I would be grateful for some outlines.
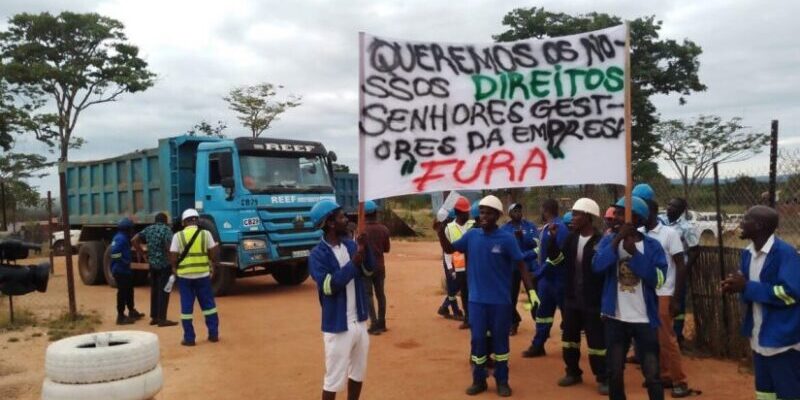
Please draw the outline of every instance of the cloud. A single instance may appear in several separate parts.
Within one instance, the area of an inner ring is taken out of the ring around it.
[[[340,160],[355,169],[357,165],[357,32],[364,31],[390,37],[457,42],[490,42],[492,35],[503,31],[502,17],[520,3],[511,0],[491,1],[468,0],[459,2],[413,1],[340,1],[310,0],[261,2],[253,0],[214,1],[98,0],[6,0],[0,3],[0,20],[4,21],[16,13],[69,10],[82,12],[93,11],[119,19],[125,24],[127,34],[159,77],[156,85],[145,93],[125,95],[119,102],[93,107],[80,117],[77,133],[89,141],[83,149],[72,152],[71,159],[84,160],[113,156],[138,149],[156,146],[158,139],[182,133],[201,120],[227,122],[230,134],[239,135],[246,133],[221,98],[234,86],[266,81],[284,85],[287,92],[303,95],[303,105],[284,114],[265,135],[320,140],[339,154]],[[676,1],[646,2],[632,0],[604,1],[540,1],[546,9],[568,13],[605,12],[627,18],[654,15],[665,23],[662,36],[677,40],[690,39],[703,47],[700,74],[709,91],[688,97],[688,104],[680,107],[675,96],[660,96],[654,99],[662,118],[689,118],[710,112],[728,118],[739,115],[753,129],[768,130],[770,119],[780,119],[785,146],[800,144],[800,125],[791,118],[800,110],[795,99],[800,77],[794,70],[800,62],[800,46],[796,45],[794,16],[800,9],[800,3],[785,1],[766,4],[753,0],[732,3],[720,0],[697,2]],[[19,148],[42,150],[32,140],[22,140]],[[54,177],[40,182],[45,189],[57,188]],[[752,160],[753,165],[765,165],[762,155]],[[664,163],[663,172],[673,175]]]

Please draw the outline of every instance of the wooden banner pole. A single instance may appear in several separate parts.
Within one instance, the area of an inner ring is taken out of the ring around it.
[[[632,222],[632,190],[633,186],[632,167],[632,112],[631,91],[632,87],[631,80],[631,65],[630,58],[631,52],[630,23],[626,21],[625,26],[626,31],[624,57],[625,69],[624,73],[625,77],[624,108],[624,117],[626,140],[626,174],[627,182],[625,190],[625,222]]]
[[[365,188],[364,174],[365,172],[365,149],[364,136],[360,133],[364,122],[363,112],[365,104],[364,94],[365,74],[364,58],[365,50],[365,32],[359,32],[359,130],[358,134],[359,138],[359,192],[358,221],[357,232],[364,232],[365,226],[364,202],[367,200],[364,198]]]

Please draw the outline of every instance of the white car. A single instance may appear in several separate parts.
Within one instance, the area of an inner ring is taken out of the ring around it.
[[[66,244],[64,240],[64,234],[63,230],[59,230],[52,233],[52,248],[53,254],[57,256],[61,256],[65,255],[66,251]],[[70,230],[70,243],[72,246],[72,250],[73,254],[77,254],[80,245],[79,240],[81,230]]]

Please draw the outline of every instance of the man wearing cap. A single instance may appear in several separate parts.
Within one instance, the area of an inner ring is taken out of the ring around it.
[[[522,353],[525,358],[545,356],[545,343],[549,337],[556,309],[562,310],[564,298],[564,284],[565,274],[563,249],[569,230],[560,217],[558,201],[552,199],[546,199],[541,206],[542,220],[546,222],[539,235],[539,246],[534,250],[537,256],[534,262],[534,276],[537,281],[537,292],[541,297],[541,305],[537,308],[535,313],[536,331],[530,346]]]
[[[464,310],[464,320],[459,328],[466,329],[469,327],[468,318],[469,314],[468,305],[468,288],[466,268],[466,257],[464,253],[458,252],[451,253],[453,254],[444,253],[444,259],[447,275],[456,283],[461,299]],[[458,240],[469,230],[473,227],[475,221],[470,218],[470,212],[471,206],[468,200],[461,196],[456,202],[454,207],[455,217],[453,221],[446,224],[445,233],[446,238],[452,243]]]
[[[137,320],[141,319],[144,315],[135,309],[134,300],[134,291],[133,272],[130,266],[131,260],[131,237],[134,231],[134,226],[132,221],[127,218],[123,218],[118,224],[118,231],[113,238],[110,248],[111,267],[111,271],[117,286],[117,316],[116,325],[125,325],[132,324]],[[129,314],[127,317],[124,312],[127,306]]]
[[[365,215],[366,219],[365,230],[368,245],[374,258],[375,262],[372,275],[366,275],[362,278],[365,285],[369,308],[369,313],[371,324],[368,333],[376,335],[387,331],[385,318],[387,302],[384,289],[386,273],[384,255],[390,251],[390,234],[388,228],[377,220],[377,204],[372,200],[365,202],[364,207]],[[377,302],[378,313],[376,314],[375,306],[373,300],[373,292]]]
[[[523,209],[521,203],[512,203],[508,209],[509,221],[500,227],[501,230],[511,234],[515,237],[522,252],[533,250],[537,245],[536,241],[538,236],[538,231],[536,225],[523,217]],[[521,282],[521,277],[518,270],[514,270],[512,278],[511,299],[512,305],[516,305],[518,300]],[[521,319],[521,317],[515,306],[513,308],[513,318],[511,332],[512,336],[516,335]]]
[[[323,234],[322,240],[312,249],[309,258],[309,271],[318,288],[318,294],[322,312],[322,326],[326,367],[322,395],[322,400],[334,400],[337,392],[341,391],[347,386],[349,400],[359,399],[366,371],[369,346],[369,337],[366,325],[368,310],[364,287],[361,283],[361,277],[372,275],[374,261],[369,259],[368,241],[365,234],[359,235],[357,242],[349,239],[347,229],[348,219],[339,205],[331,200],[322,200],[315,204],[310,211],[310,217],[313,224],[322,230]]]
[[[562,312],[563,323],[562,340],[562,353],[566,368],[566,375],[558,381],[558,385],[564,387],[572,386],[582,382],[582,371],[579,366],[581,342],[581,332],[585,333],[588,346],[589,363],[598,385],[598,393],[608,395],[606,360],[606,348],[604,328],[600,313],[600,306],[603,287],[603,276],[592,272],[592,262],[596,248],[603,235],[593,226],[593,218],[600,218],[600,209],[596,202],[587,198],[581,198],[576,201],[572,208],[572,229],[566,240],[565,247],[565,306]]]
[[[615,220],[612,233],[603,237],[592,262],[592,271],[605,277],[601,303],[601,313],[605,320],[605,328],[610,399],[625,399],[624,380],[625,357],[633,339],[640,351],[640,362],[650,400],[660,400],[664,398],[663,387],[660,379],[658,329],[659,323],[657,290],[663,283],[666,275],[667,261],[660,242],[636,230],[647,221],[650,213],[647,202],[635,196],[631,198],[632,210],[632,223],[625,223],[625,199],[621,198],[615,205]]]
[[[177,276],[181,305],[181,321],[184,333],[181,344],[185,346],[194,346],[196,337],[192,321],[194,303],[196,298],[200,306],[208,331],[208,340],[213,343],[218,342],[219,338],[219,319],[212,288],[211,281],[218,258],[218,246],[210,232],[202,229],[198,226],[199,214],[195,209],[188,209],[182,213],[182,222],[184,229],[173,236],[170,248],[170,257],[173,273]]]
[[[457,251],[466,254],[468,261],[467,275],[469,283],[469,320],[471,332],[471,357],[473,364],[473,384],[465,391],[469,395],[476,395],[488,389],[486,364],[488,360],[487,331],[490,333],[495,360],[494,376],[496,381],[498,394],[502,397],[511,396],[511,389],[508,383],[509,337],[512,317],[511,290],[511,280],[514,267],[520,270],[523,283],[529,296],[529,301],[526,305],[527,309],[538,303],[538,298],[517,241],[513,235],[498,229],[497,222],[503,211],[502,202],[496,197],[491,195],[483,198],[480,202],[480,229],[470,229],[458,240],[452,243],[446,238],[444,226],[437,221],[433,225],[444,253],[452,254]]]
[[[684,259],[687,279],[685,280],[681,291],[676,293],[679,305],[678,315],[674,317],[673,326],[678,342],[679,346],[683,346],[684,340],[683,332],[685,319],[686,297],[686,293],[688,289],[688,277],[690,276],[692,267],[695,263],[699,255],[699,239],[695,227],[687,221],[685,217],[688,205],[685,199],[677,197],[670,200],[667,206],[666,213],[666,217],[661,220],[663,224],[676,230],[679,234],[681,238],[684,252]]]

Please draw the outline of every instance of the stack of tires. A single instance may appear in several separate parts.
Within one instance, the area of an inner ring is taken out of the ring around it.
[[[152,333],[136,331],[114,331],[70,337],[53,343],[47,348],[45,363],[46,377],[43,384],[42,400],[145,400],[153,398],[161,389],[163,384],[162,370],[159,363],[160,353],[158,336]]]

